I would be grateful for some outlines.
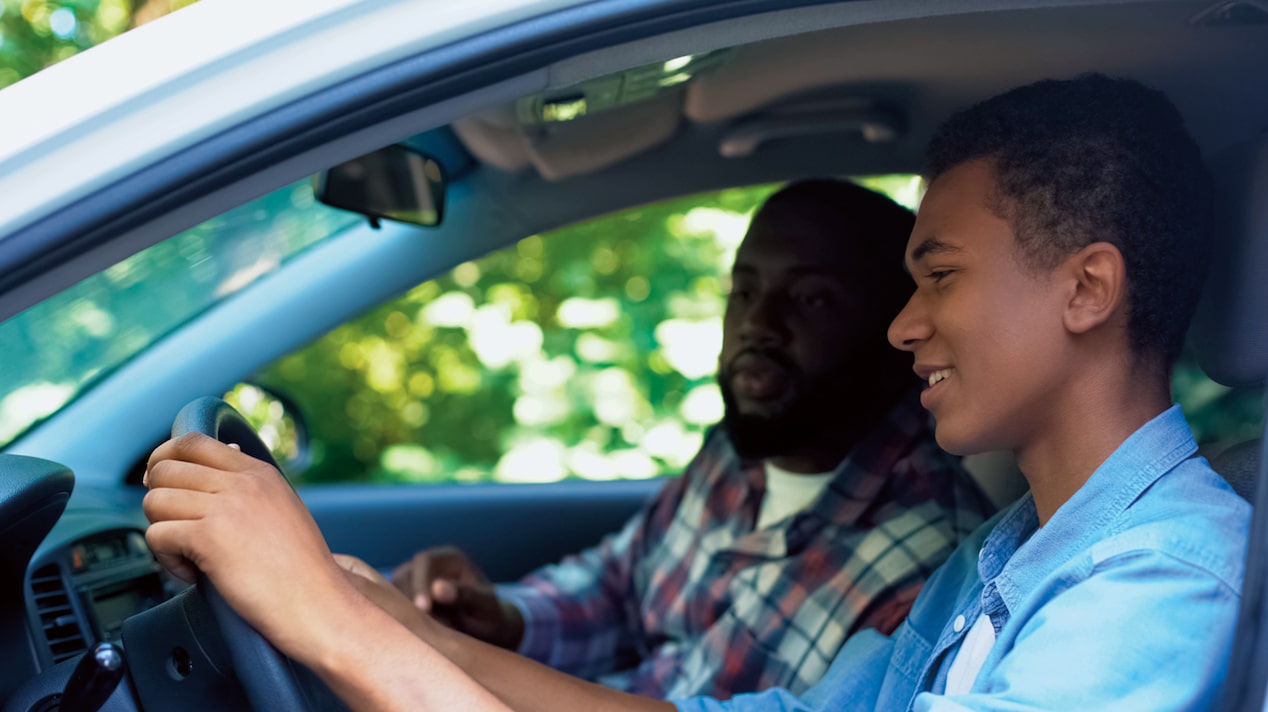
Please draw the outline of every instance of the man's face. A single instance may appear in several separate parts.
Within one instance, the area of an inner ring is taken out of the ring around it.
[[[916,283],[916,292],[889,328],[889,340],[894,347],[913,352],[916,372],[922,380],[936,382],[924,390],[920,401],[935,416],[937,442],[947,451],[961,455],[996,449],[1015,449],[1041,430],[1065,382],[1062,369],[1067,360],[1062,314],[1068,296],[1051,272],[1035,272],[1024,267],[1015,253],[1015,238],[1008,223],[988,209],[994,190],[994,171],[989,161],[971,161],[947,171],[931,185],[921,205],[907,249],[906,263]]]
[[[850,384],[867,378],[858,352],[868,338],[880,344],[883,317],[865,312],[858,279],[851,280],[847,236],[813,211],[785,205],[777,212],[760,212],[738,250],[726,312],[718,378],[726,406],[726,426],[738,453],[748,457],[767,457],[790,454],[810,437],[837,422],[848,403]]]

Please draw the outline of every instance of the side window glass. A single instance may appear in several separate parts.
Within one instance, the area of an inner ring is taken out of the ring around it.
[[[419,286],[272,364],[252,380],[293,401],[302,415],[311,444],[310,461],[292,477],[298,482],[548,482],[571,478],[601,480],[646,478],[679,473],[699,449],[706,430],[721,419],[723,406],[715,379],[729,269],[752,212],[778,185],[763,185],[698,195],[635,208],[523,240]],[[859,181],[912,206],[920,184],[913,176],[887,176]]]

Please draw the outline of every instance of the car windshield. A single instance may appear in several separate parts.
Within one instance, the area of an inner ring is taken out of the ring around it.
[[[326,207],[315,201],[310,183],[304,181],[279,190],[223,214],[134,255],[0,324],[0,444],[6,446],[36,423],[61,409],[100,379],[195,316],[276,269],[303,250],[359,222],[360,216]]]

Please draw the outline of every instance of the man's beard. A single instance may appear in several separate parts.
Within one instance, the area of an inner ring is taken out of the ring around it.
[[[787,371],[791,394],[771,413],[742,413],[731,386],[732,372],[728,366],[720,370],[718,380],[725,407],[723,423],[733,447],[742,458],[762,459],[794,453],[818,438],[823,429],[840,418],[841,410],[850,406],[843,402],[835,384],[808,382],[804,374],[792,363],[778,354],[763,354],[776,361]]]

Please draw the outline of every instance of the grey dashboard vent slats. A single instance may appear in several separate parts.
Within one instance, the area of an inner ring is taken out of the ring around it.
[[[43,567],[32,574],[30,583],[32,599],[35,603],[42,628],[54,663],[72,658],[86,650],[87,644],[78,618],[73,608],[58,567],[52,564]]]

